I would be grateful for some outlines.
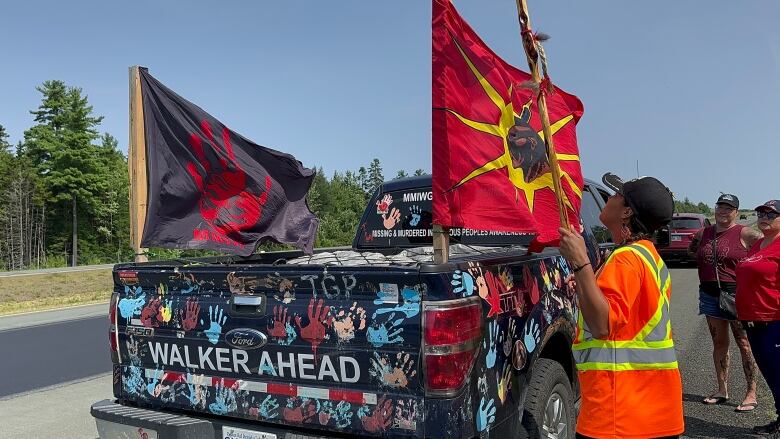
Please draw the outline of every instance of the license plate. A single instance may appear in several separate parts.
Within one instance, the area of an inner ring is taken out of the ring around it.
[[[249,430],[232,427],[222,427],[222,435],[223,439],[277,439],[277,435],[275,434]]]
[[[682,241],[682,236],[680,235],[672,235],[671,238],[672,241]]]

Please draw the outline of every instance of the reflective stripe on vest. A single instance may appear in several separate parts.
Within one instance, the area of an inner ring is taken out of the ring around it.
[[[678,367],[671,333],[671,325],[668,293],[671,283],[669,272],[663,261],[656,261],[651,252],[639,244],[636,243],[616,250],[608,258],[607,263],[616,255],[623,252],[631,252],[637,255],[649,269],[660,294],[656,310],[644,326],[632,340],[601,340],[593,338],[580,312],[578,316],[578,328],[576,340],[572,348],[578,370],[606,370],[610,371],[675,369]]]

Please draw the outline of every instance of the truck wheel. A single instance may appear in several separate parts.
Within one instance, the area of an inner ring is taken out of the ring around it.
[[[566,373],[560,364],[552,360],[544,358],[539,358],[534,366],[525,401],[522,424],[529,438],[570,439],[575,438],[575,412],[572,388]]]

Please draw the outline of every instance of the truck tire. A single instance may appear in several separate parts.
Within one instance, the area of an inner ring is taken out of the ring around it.
[[[528,438],[573,439],[575,435],[575,408],[571,384],[565,371],[560,364],[552,360],[544,358],[539,358],[534,366],[526,396],[522,424]]]

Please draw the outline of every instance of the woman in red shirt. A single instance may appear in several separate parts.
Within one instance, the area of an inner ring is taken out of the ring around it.
[[[765,237],[753,245],[748,254],[736,268],[737,284],[736,305],[739,319],[743,321],[755,360],[769,387],[773,396],[777,415],[780,415],[780,332],[780,238],[780,200],[771,200],[756,208],[758,220],[758,227]],[[755,427],[753,432],[769,434],[769,438],[780,439],[780,419],[766,425]]]

